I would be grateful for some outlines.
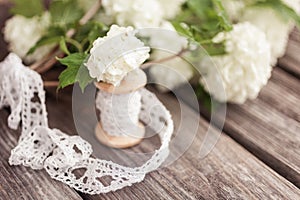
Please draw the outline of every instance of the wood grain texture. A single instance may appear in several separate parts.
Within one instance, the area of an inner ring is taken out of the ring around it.
[[[300,188],[300,125],[299,121],[300,117],[299,107],[300,99],[300,95],[299,90],[300,80],[296,79],[280,70],[275,68],[273,74],[274,75],[267,86],[260,93],[259,98],[253,101],[249,101],[242,105],[229,105],[228,109],[226,122],[224,128],[225,132],[248,149],[262,160]]]
[[[203,142],[209,124],[196,113],[185,105],[182,105],[182,110],[177,102],[172,95],[160,95],[160,98],[171,112],[174,119],[176,130],[180,127],[180,132],[174,133],[181,135],[182,139],[188,140],[194,137],[191,123],[199,120],[199,129],[193,143],[183,156],[172,164],[158,170],[147,175],[144,181],[118,191],[105,194],[92,196],[84,194],[81,194],[83,198],[91,200],[96,199],[250,199],[254,198],[261,199],[294,199],[300,198],[300,190],[264,164],[252,155],[226,135],[222,135],[214,149],[208,156],[203,159],[199,159],[199,151],[200,147]],[[72,121],[72,114],[69,108],[71,101],[67,96],[63,95],[56,101],[55,94],[48,90],[48,100],[49,114],[51,125],[75,133],[74,125]],[[141,163],[139,159],[134,159],[126,153],[115,152],[108,148],[104,147],[99,149],[94,146],[94,151],[101,151],[100,154],[105,157],[107,156],[122,164],[130,161],[133,166],[137,163]],[[131,149],[132,152],[149,152],[159,145],[159,141],[154,137]],[[82,123],[86,125],[86,131],[93,131],[94,125],[90,123],[89,115],[91,111],[89,108],[82,112],[86,121]],[[171,146],[172,151],[176,151],[180,144],[176,143]],[[217,137],[218,132],[215,130],[211,133]],[[184,121],[180,118],[181,114],[184,118]],[[61,116],[64,116],[63,123]]]
[[[248,101],[242,105],[237,105],[229,104],[227,108],[227,115],[224,127],[220,127],[227,134],[268,165],[300,188],[300,109],[299,105],[300,101],[300,80],[290,74],[279,68],[274,68],[272,77],[266,87],[263,88],[258,98],[252,101]],[[189,105],[190,102],[183,90],[181,95]],[[211,116],[206,112],[202,113],[208,120]]]
[[[56,200],[67,199],[81,199],[81,197],[73,190],[67,186],[50,178],[50,176],[43,170],[34,170],[21,166],[10,166],[8,163],[8,158],[9,158],[11,149],[17,144],[17,139],[19,135],[19,131],[13,131],[7,127],[8,110],[0,110],[0,155],[1,153],[0,162],[0,199],[7,200],[13,200],[22,199],[31,200],[36,199],[34,200],[44,199],[51,200],[58,199]]]
[[[300,59],[299,55],[300,51],[300,35],[299,30],[295,29],[293,29],[295,30],[291,33],[287,48],[285,56],[283,58],[279,59],[279,63],[278,63],[280,67],[292,74],[298,78],[300,78]]]
[[[300,105],[299,107],[300,99],[300,83],[299,79],[293,76],[286,72],[281,68],[275,67],[273,71],[271,80],[269,81],[267,86],[263,88],[262,92],[260,93],[259,98],[270,105],[281,113],[298,122],[300,122]]]

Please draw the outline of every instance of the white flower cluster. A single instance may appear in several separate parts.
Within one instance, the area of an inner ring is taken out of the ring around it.
[[[227,54],[220,56],[215,56],[211,58],[207,58],[203,59],[201,64],[202,68],[202,77],[200,81],[208,92],[216,99],[222,102],[244,103],[248,98],[252,99],[256,98],[260,90],[267,82],[271,75],[272,68],[270,64],[270,46],[267,41],[264,33],[253,25],[247,22],[244,23],[236,24],[231,32],[221,32],[214,38],[214,42],[217,43],[224,41]]]
[[[241,15],[246,6],[246,4],[245,0],[223,0],[222,3],[227,13],[229,18],[233,21],[237,21]]]
[[[105,37],[99,38],[93,43],[93,47],[90,52],[90,56],[86,64],[89,71],[90,76],[93,78],[97,78],[98,81],[103,81],[112,84],[116,86],[120,84],[121,80],[127,75],[127,73],[139,67],[145,60],[149,58],[150,48],[145,46],[135,35],[136,33],[132,27],[120,27],[116,25],[112,25],[109,31]]]
[[[27,18],[23,16],[17,15],[13,16],[11,19],[7,20],[4,30],[4,39],[8,42],[9,46],[9,50],[15,53],[25,61],[25,62],[30,63],[38,60],[44,57],[51,50],[51,46],[45,46],[38,48],[32,55],[27,55],[27,53],[35,44],[42,36],[45,32],[50,23],[50,14],[46,11],[42,17],[36,16],[31,18]]]
[[[277,59],[283,56],[285,53],[286,48],[289,36],[290,33],[294,26],[294,23],[285,19],[272,9],[268,8],[252,7],[254,8],[248,8],[244,10],[243,14],[240,19],[240,21],[247,21],[256,26],[266,34],[268,42],[271,46],[271,64],[274,65],[277,63]],[[297,12],[299,12],[300,0],[284,0],[283,2]]]
[[[126,0],[103,0],[102,2],[106,15],[110,16],[115,19],[116,23],[122,26],[126,26],[131,25],[137,28],[152,27],[159,27],[161,22],[165,19],[173,18],[180,10],[181,5],[186,0]]]
[[[202,60],[201,64],[201,68],[203,76],[200,81],[208,92],[216,99],[223,102],[227,101],[235,103],[243,103],[248,99],[255,99],[261,89],[267,82],[270,76],[272,68],[276,63],[278,58],[284,55],[287,44],[289,34],[294,26],[293,22],[283,18],[281,15],[271,8],[267,7],[248,6],[256,2],[256,0],[224,0],[222,2],[231,20],[235,23],[233,31],[227,33],[219,33],[214,39],[216,43],[226,39],[225,45],[227,54],[222,56],[213,56],[210,60],[208,57]],[[300,0],[282,0],[285,4],[299,13],[300,7]],[[216,69],[210,66],[216,64]]]
[[[234,21],[243,22],[247,21],[256,26],[265,33],[268,41],[271,46],[271,64],[274,65],[277,63],[277,59],[283,56],[285,52],[287,44],[289,34],[294,26],[294,23],[285,19],[281,16],[275,11],[271,8],[267,7],[255,7],[251,6],[247,7],[249,5],[256,2],[256,0],[224,0],[222,2],[230,18]],[[284,3],[298,13],[299,13],[300,9],[300,0],[283,0],[283,4]]]

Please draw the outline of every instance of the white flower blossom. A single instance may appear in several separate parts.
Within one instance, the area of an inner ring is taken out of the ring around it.
[[[31,18],[27,18],[23,16],[17,15],[14,16],[7,21],[4,30],[4,39],[8,42],[8,46],[9,50],[15,53],[25,61],[25,62],[30,63],[43,58],[46,54],[50,52],[52,46],[47,45],[39,48],[31,55],[27,55],[27,53],[35,44],[42,36],[45,32],[50,23],[50,14],[47,12],[41,17],[36,16]]]
[[[241,14],[243,10],[246,6],[246,4],[245,0],[223,0],[222,3],[227,13],[229,18],[233,21],[237,21],[241,15]]]
[[[251,7],[244,10],[242,17],[241,15],[240,21],[247,21],[256,26],[265,33],[269,42],[271,46],[271,64],[274,65],[277,63],[277,59],[283,56],[285,53],[289,35],[295,24],[285,19],[281,16],[275,11],[271,8],[263,7]],[[283,2],[285,3],[297,12],[299,12],[300,0],[284,0]]]
[[[163,13],[165,19],[171,19],[173,18],[180,12],[182,4],[187,0],[158,0],[159,3],[162,9]]]
[[[137,28],[150,27],[158,27],[163,17],[163,12],[161,7],[157,0],[146,0],[148,1],[142,0],[102,0],[102,4],[107,15],[113,17],[118,25],[122,26],[126,26],[131,25]]]
[[[216,99],[222,102],[228,101],[235,103],[243,103],[248,99],[255,99],[263,86],[266,84],[271,75],[272,68],[270,64],[270,46],[266,39],[266,37],[264,33],[253,25],[247,22],[234,25],[233,30],[227,33],[221,32],[214,38],[214,42],[218,43],[225,40],[225,47],[227,54],[220,56],[207,57],[201,61],[201,69],[202,77],[200,80],[206,90]]]
[[[115,19],[115,21],[118,25],[125,26],[131,25],[137,28],[154,27],[159,27],[162,21],[173,18],[181,11],[181,5],[187,0],[127,0],[103,0],[102,4],[105,11],[106,15],[110,16]]]
[[[139,40],[135,35],[136,33],[132,27],[120,27],[116,25],[112,25],[109,31],[106,36],[102,38],[98,38],[93,44],[93,46],[90,52],[91,54],[86,64],[89,71],[90,76],[93,78],[97,78],[98,81],[103,81],[112,84],[116,86],[120,84],[121,80],[127,75],[127,73],[139,67],[149,56],[150,47],[144,47],[144,43]]]

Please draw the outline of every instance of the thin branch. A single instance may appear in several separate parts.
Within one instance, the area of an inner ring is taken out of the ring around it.
[[[145,69],[151,66],[152,65],[159,63],[163,63],[176,58],[177,57],[181,57],[184,53],[188,51],[188,49],[182,49],[181,51],[176,54],[160,59],[152,61],[146,63],[141,66],[142,69]]]
[[[58,81],[44,81],[44,87],[58,87],[59,83]]]
[[[80,19],[79,24],[82,25],[86,24],[97,12],[100,8],[101,6],[102,0],[98,0],[88,11],[84,16]]]
[[[57,61],[56,57],[59,57],[60,58],[64,56],[64,53],[63,53],[59,51],[57,51],[54,55],[53,53],[53,57],[46,62],[40,67],[36,69],[37,72],[41,74],[44,73],[53,67],[53,66]]]
[[[56,62],[56,56],[61,53],[59,53],[56,51],[60,49],[59,48],[58,46],[55,46],[51,51],[50,53],[45,56],[45,57],[38,61],[37,61],[30,66],[31,69],[35,70],[40,73],[42,73],[50,69]],[[82,25],[86,24],[97,12],[101,6],[101,0],[98,0],[85,14],[81,19],[80,18],[79,24]],[[75,29],[71,29],[67,31],[66,36],[68,38],[69,38],[73,37],[76,32],[76,30]]]
[[[37,61],[31,65],[30,64],[30,69],[35,70],[38,68],[44,63],[49,60],[49,58],[53,57],[57,50],[58,50],[58,46],[55,47],[45,56],[41,59]]]

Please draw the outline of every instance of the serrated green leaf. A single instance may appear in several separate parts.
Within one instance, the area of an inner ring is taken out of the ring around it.
[[[79,19],[83,16],[83,12],[82,9],[79,8],[77,0],[56,0],[51,3],[50,7],[49,11],[50,9],[51,18],[53,23],[58,25],[62,27],[64,27],[70,24],[73,24],[79,21]]]
[[[187,0],[187,3],[183,7],[183,11],[174,19],[172,23],[177,31],[186,37],[190,38],[190,41],[195,41],[200,45],[211,55],[219,55],[225,53],[224,48],[222,48],[222,44],[215,45],[212,40],[219,32],[228,31],[232,30],[232,25],[222,4],[220,0]]]
[[[86,24],[83,25],[78,28],[76,33],[74,37],[74,39],[80,43],[81,43],[84,52],[88,52],[92,46],[93,42],[99,37],[101,37],[105,36],[108,30],[108,27],[100,22],[91,20],[93,21],[90,21]]]
[[[42,0],[12,0],[12,1],[14,5],[11,9],[10,12],[13,14],[24,15],[22,16],[28,17],[32,17],[38,15],[42,15],[42,14],[44,10]]]
[[[83,93],[84,91],[84,90],[88,84],[92,83],[94,80],[94,78],[91,78],[89,74],[89,72],[87,68],[88,67],[82,66],[81,66],[79,70],[78,75],[76,78],[76,82],[78,82],[80,87]]]
[[[67,66],[67,69],[66,69],[60,74],[59,79],[59,84],[58,89],[71,85],[77,82],[78,82],[82,90],[83,91],[88,84],[94,80],[94,79],[90,77],[87,68],[83,65],[86,60],[88,56],[88,54],[80,53],[75,53],[61,59],[58,59],[60,63]]]

